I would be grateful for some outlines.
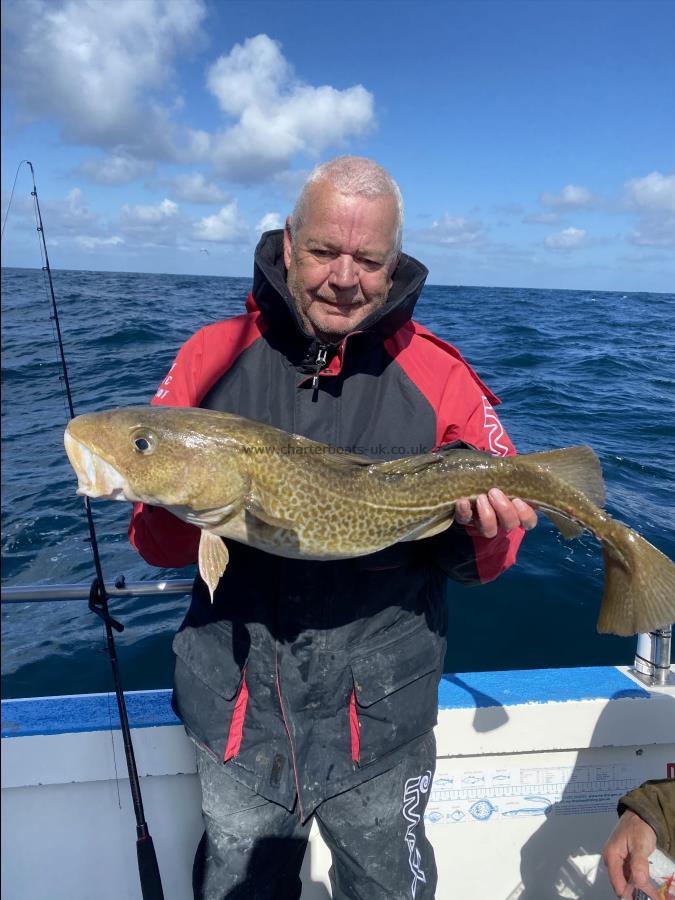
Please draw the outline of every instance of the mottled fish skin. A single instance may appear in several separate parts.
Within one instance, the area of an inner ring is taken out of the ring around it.
[[[236,415],[194,408],[131,407],[80,416],[69,422],[65,438],[67,454],[78,476],[80,493],[159,505],[206,532],[237,540],[278,555],[317,560],[347,558],[369,554],[400,541],[418,539],[446,529],[452,523],[455,501],[499,488],[508,496],[521,498],[541,508],[569,538],[588,528],[603,544],[606,572],[604,596],[598,630],[626,635],[665,626],[675,619],[675,565],[651,544],[601,509],[605,494],[599,462],[590,447],[576,447],[506,458],[456,449],[381,463],[344,453],[320,443]]]

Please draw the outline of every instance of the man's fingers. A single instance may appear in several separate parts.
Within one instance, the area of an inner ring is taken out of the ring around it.
[[[632,884],[652,900],[658,900],[658,894],[654,885],[649,876],[649,866],[647,858],[642,855],[640,855],[633,859],[631,864],[632,876]]]
[[[639,888],[651,900],[658,900],[658,894],[649,877],[649,867],[648,858],[656,845],[656,835],[652,828],[633,811],[627,810],[622,815],[605,845],[602,855],[611,885],[618,898],[632,900],[634,888]]]
[[[536,511],[524,501],[518,498],[510,499],[501,490],[494,488],[487,495],[483,494],[477,496],[473,504],[465,497],[455,502],[455,521],[462,525],[474,524],[482,535],[489,538],[496,536],[499,529],[511,531],[519,527],[529,530],[535,526],[537,521]]]
[[[529,531],[537,525],[537,513],[534,508],[520,498],[514,498],[512,502],[518,513],[522,527]]]
[[[488,496],[491,505],[494,510],[500,527],[507,531],[511,531],[520,526],[520,517],[517,509],[512,501],[500,490],[495,488],[489,491]]]
[[[491,538],[496,536],[499,526],[496,510],[491,502],[485,494],[479,494],[476,499],[477,526],[484,537]]]
[[[607,870],[611,886],[618,898],[623,897],[628,885],[624,872],[624,857],[619,853],[606,847],[603,857]]]
[[[459,524],[466,525],[470,524],[473,518],[473,511],[471,503],[468,498],[462,498],[457,501],[456,500],[454,513],[455,519]]]

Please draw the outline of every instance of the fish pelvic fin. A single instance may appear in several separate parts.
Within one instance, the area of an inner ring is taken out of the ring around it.
[[[198,565],[200,575],[208,587],[212,604],[214,600],[214,593],[218,583],[225,571],[229,560],[229,552],[225,543],[220,537],[210,532],[202,530],[200,540],[198,554]]]
[[[435,521],[430,524],[423,526],[421,530],[415,530],[405,538],[403,540],[407,541],[424,539],[434,536],[447,530],[454,523],[454,507],[451,512],[439,521]]]
[[[596,629],[601,633],[609,633],[625,636],[652,631],[670,625],[675,619],[675,564],[655,547],[631,529],[626,529],[626,539],[619,548],[607,542],[603,543],[605,582],[603,598]]]
[[[577,446],[547,451],[525,454],[519,457],[523,461],[536,466],[542,468],[581,491],[594,503],[601,508],[605,503],[605,489],[600,462],[594,451],[589,446]]]

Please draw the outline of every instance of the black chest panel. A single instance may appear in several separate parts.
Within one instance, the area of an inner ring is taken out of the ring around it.
[[[391,358],[381,343],[367,335],[353,335],[348,342],[343,367],[339,374],[320,374],[316,387],[306,365],[292,362],[265,337],[241,354],[235,363],[208,392],[200,403],[202,407],[235,413],[352,452],[379,459],[386,459],[427,452],[434,446],[436,434],[436,418],[433,410],[419,390]]]

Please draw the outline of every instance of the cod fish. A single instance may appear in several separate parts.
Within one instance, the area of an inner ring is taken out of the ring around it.
[[[378,463],[237,415],[201,409],[142,406],[81,415],[70,421],[65,432],[65,449],[78,478],[78,494],[139,502],[166,508],[175,516],[201,529],[198,568],[212,595],[227,565],[228,551],[223,536],[277,555],[314,560],[338,559],[367,555],[401,541],[421,539],[442,532],[452,524],[455,502],[462,497],[473,498],[497,486],[509,497],[521,497],[548,515],[565,537],[575,537],[587,528],[603,543],[605,584],[597,630],[625,636],[669,625],[675,618],[675,564],[638,534],[603,511],[604,487],[599,461],[591,448],[582,446],[502,458],[471,450],[452,449]]]

